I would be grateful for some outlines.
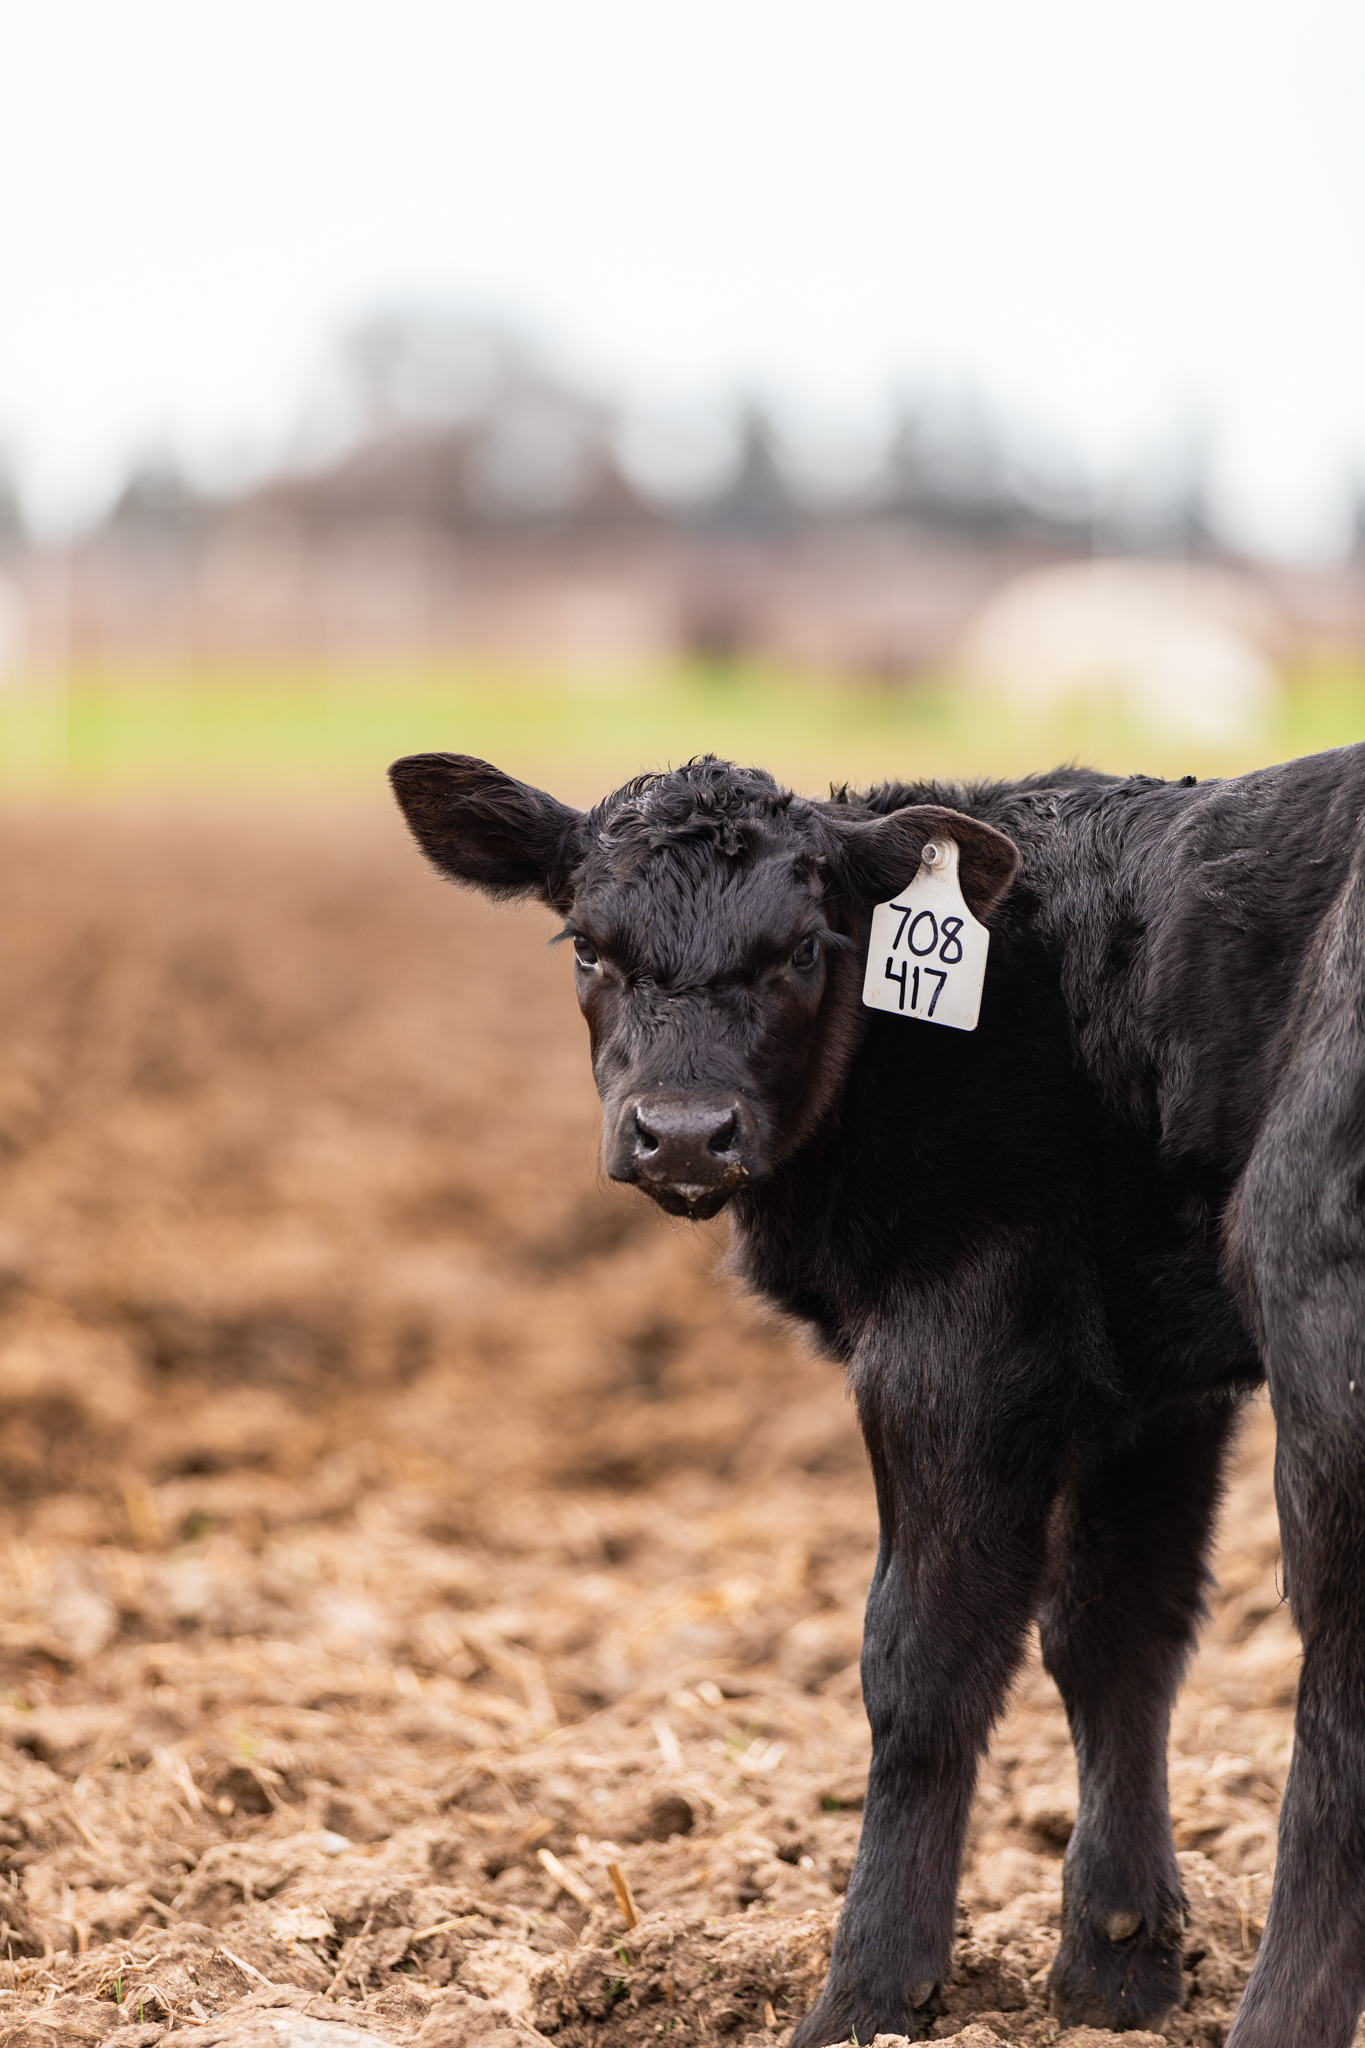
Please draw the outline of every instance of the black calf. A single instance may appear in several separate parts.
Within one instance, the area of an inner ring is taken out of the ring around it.
[[[797,2028],[796,2048],[924,2029],[949,1966],[959,1859],[978,1761],[1034,1616],[1070,1719],[1082,1783],[1051,2002],[1069,2023],[1155,2026],[1180,1998],[1182,1908],[1166,1802],[1168,1712],[1198,1621],[1222,1454],[1242,1394],[1268,1375],[1279,1429],[1277,1476],[1289,1592],[1306,1651],[1272,1912],[1230,2048],[1345,2048],[1365,1999],[1365,923],[1365,748],[1200,788],[1063,771],[1047,779],[947,791],[898,785],[807,803],[755,772],[712,761],[636,782],[584,815],[464,757],[424,756],[396,765],[394,784],[421,846],[442,871],[496,894],[536,894],[564,917],[604,1109],[607,1169],[679,1215],[733,1214],[738,1265],[757,1289],[811,1325],[849,1372],[875,1476],[883,1534],[867,1610],[862,1677],[874,1746],[863,1836],[822,2000]],[[912,884],[929,840],[956,843],[965,904],[992,929],[980,1023],[972,1033],[864,1008],[861,989],[873,906]]]

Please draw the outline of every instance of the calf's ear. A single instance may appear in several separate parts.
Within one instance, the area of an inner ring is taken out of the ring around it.
[[[566,911],[572,898],[571,878],[585,851],[586,816],[474,757],[430,752],[401,759],[388,771],[396,798],[423,853],[440,872],[496,898],[535,897],[556,910]]]
[[[925,805],[907,807],[878,819],[839,822],[839,865],[843,885],[854,898],[868,904],[887,899],[915,878],[925,844],[936,838],[953,838],[959,848],[958,879],[967,905],[977,919],[986,919],[1005,896],[1018,871],[1022,859],[1014,842],[991,825],[944,807]]]

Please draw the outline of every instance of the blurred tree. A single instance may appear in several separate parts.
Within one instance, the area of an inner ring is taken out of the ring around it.
[[[695,523],[708,533],[731,540],[766,540],[789,534],[803,520],[803,511],[793,493],[783,460],[779,435],[771,414],[760,402],[750,400],[741,409],[736,423],[734,468],[719,488],[698,503],[694,515]]]
[[[16,477],[9,456],[0,450],[0,546],[15,547],[25,540],[27,529]]]

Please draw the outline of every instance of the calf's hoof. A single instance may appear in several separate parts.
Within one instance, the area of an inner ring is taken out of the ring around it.
[[[1098,1922],[1084,1921],[1064,1928],[1062,1943],[1048,1981],[1051,2013],[1068,2025],[1090,2025],[1117,2031],[1141,2029],[1158,2030],[1162,2021],[1183,2002],[1182,1932],[1179,1920],[1148,1928],[1134,1911],[1117,1911]]]
[[[855,2041],[869,2048],[879,2034],[899,2035],[914,2040],[921,2038],[943,2010],[936,1983],[927,1982],[911,1987],[907,1995],[891,1997],[832,1991],[828,1987],[814,2008],[796,2024],[790,2048],[832,2048],[832,2044]]]

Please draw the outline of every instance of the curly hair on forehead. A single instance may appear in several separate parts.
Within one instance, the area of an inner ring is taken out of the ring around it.
[[[591,839],[604,850],[642,859],[652,852],[681,844],[706,845],[729,857],[742,857],[755,851],[762,837],[762,827],[786,814],[798,800],[765,770],[740,767],[709,755],[695,758],[675,769],[635,777],[589,813]]]

